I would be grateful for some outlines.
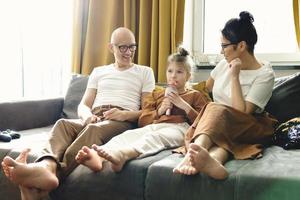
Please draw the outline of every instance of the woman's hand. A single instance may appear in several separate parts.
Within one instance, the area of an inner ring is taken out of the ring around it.
[[[239,77],[240,69],[241,71],[242,64],[241,60],[238,58],[236,58],[232,60],[229,64],[230,69],[232,77],[234,78]]]

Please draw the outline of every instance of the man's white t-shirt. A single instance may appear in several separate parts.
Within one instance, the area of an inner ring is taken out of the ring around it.
[[[143,66],[134,64],[133,66],[125,70],[121,71],[116,68],[114,64],[109,64],[111,65],[102,66],[94,68],[90,76],[88,81],[87,88],[92,88],[98,90],[92,107],[93,108],[103,105],[111,105],[118,106],[131,111],[139,111],[141,104],[141,96],[143,92],[152,92],[155,87],[155,81],[153,71],[150,67]]]
[[[262,67],[256,70],[241,70],[239,76],[243,96],[245,100],[254,104],[259,107],[255,112],[259,113],[263,111],[272,94],[272,90],[273,88],[275,75],[273,70],[270,64],[266,62],[262,62]],[[210,75],[214,80],[214,84],[212,92],[213,94],[214,102],[216,102],[230,106],[232,106],[231,85],[231,75],[229,65],[225,59],[218,63],[216,67],[212,70]]]

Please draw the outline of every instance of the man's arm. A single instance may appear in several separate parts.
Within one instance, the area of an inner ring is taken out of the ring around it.
[[[134,122],[138,119],[142,112],[142,110],[136,111],[132,111],[120,110],[116,108],[114,108],[110,110],[103,113],[104,118],[109,120],[126,121]],[[145,99],[145,97],[149,94],[151,93],[147,92],[143,92],[141,98],[141,104],[142,106]]]
[[[80,103],[78,107],[78,115],[86,124],[90,123],[94,123],[97,122],[97,116],[93,115],[91,111],[91,109],[95,99],[97,90],[95,89],[87,88]]]

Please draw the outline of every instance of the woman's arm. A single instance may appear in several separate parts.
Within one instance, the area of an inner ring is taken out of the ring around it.
[[[206,82],[206,87],[208,91],[208,92],[212,92],[213,87],[214,83],[214,79],[210,76]]]
[[[257,108],[257,106],[251,102],[245,101],[243,96],[241,87],[239,79],[239,77],[234,77],[234,75],[231,79],[232,83],[231,87],[232,101],[232,107],[236,109],[246,113],[248,114],[252,114]]]
[[[230,62],[231,78],[231,83],[232,107],[248,114],[252,114],[257,108],[258,107],[254,104],[246,101],[245,100],[243,96],[242,90],[239,78],[239,75],[241,67],[242,64],[240,59],[236,58]]]

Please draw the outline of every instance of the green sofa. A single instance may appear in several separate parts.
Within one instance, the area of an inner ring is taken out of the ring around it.
[[[192,176],[173,174],[172,170],[183,157],[178,154],[172,154],[169,149],[156,155],[131,161],[126,164],[123,171],[119,173],[113,173],[108,166],[104,165],[104,170],[96,174],[84,166],[77,167],[70,175],[56,190],[51,193],[49,198],[56,200],[79,200],[83,199],[112,200],[183,200],[187,199],[195,200],[300,200],[300,150],[285,150],[280,147],[271,145],[267,147],[262,158],[255,160],[231,160],[224,165],[230,173],[229,178],[223,181],[214,180],[203,174]],[[4,102],[0,103],[0,131],[8,128],[16,130],[22,135],[20,139],[15,139],[8,143],[0,142],[0,159],[7,155],[14,157],[24,148],[29,146],[32,150],[28,163],[32,162],[43,147],[47,142],[49,132],[55,121],[62,117],[71,118],[76,117],[76,108],[82,96],[87,81],[87,77],[75,77],[72,82],[65,98],[28,101]],[[269,111],[282,121],[295,117],[300,116],[298,101],[300,97],[299,87],[290,89],[290,84],[285,84],[290,80],[300,84],[300,73],[293,76],[278,79],[275,86],[273,95],[267,107]],[[8,180],[0,171],[0,200],[16,200],[21,198],[17,187]],[[283,99],[294,95],[295,98],[285,105],[281,106],[276,105]],[[295,102],[298,107],[292,107]]]

